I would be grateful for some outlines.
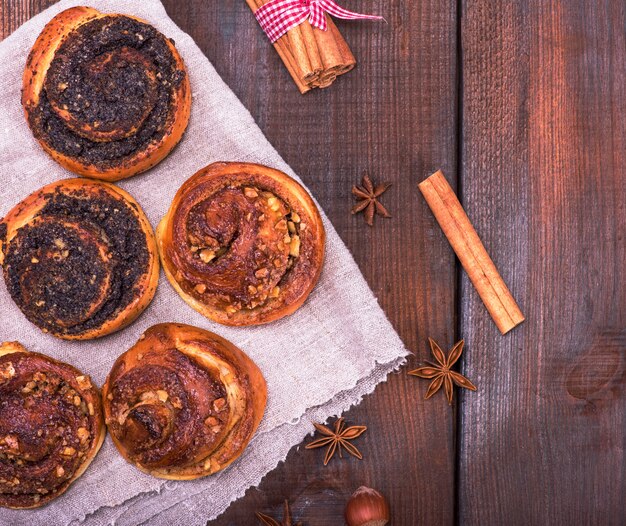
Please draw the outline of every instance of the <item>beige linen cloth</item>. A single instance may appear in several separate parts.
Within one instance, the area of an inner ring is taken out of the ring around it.
[[[226,470],[202,480],[179,482],[163,481],[143,474],[123,460],[108,437],[90,468],[64,495],[42,509],[17,511],[0,509],[0,524],[13,526],[45,524],[51,526],[73,523],[135,525],[200,525],[222,513],[235,500],[284,460],[289,450],[313,431],[312,421],[323,421],[348,409],[403,363],[406,349],[381,310],[351,256],[324,214],[327,235],[327,256],[320,282],[303,307],[290,317],[259,328],[229,328],[212,323],[187,306],[162,275],[154,302],[136,322],[121,332],[99,340],[83,342],[65,342],[46,335],[28,322],[11,300],[3,282],[0,286],[0,340],[18,340],[31,350],[45,353],[75,365],[101,385],[115,359],[135,342],[146,328],[161,322],[182,322],[214,331],[244,350],[260,367],[267,381],[269,400],[260,429],[242,456]],[[173,38],[189,70],[193,95],[190,125],[180,145],[156,168],[119,184],[139,201],[154,227],[165,213],[178,187],[199,169],[214,161],[249,161],[269,165],[297,177],[268,142],[247,111],[223,81],[193,40],[173,23],[158,0],[125,1],[119,0],[86,1],[63,0],[26,23],[0,45],[0,217],[6,214],[13,205],[43,185],[73,176],[45,155],[28,130],[20,104],[21,76],[28,52],[42,28],[56,13],[75,5],[92,5],[102,11],[128,13],[147,20],[169,37]]]

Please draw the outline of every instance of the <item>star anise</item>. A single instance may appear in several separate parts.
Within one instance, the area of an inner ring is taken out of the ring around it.
[[[282,522],[279,523],[277,520],[262,513],[256,511],[256,515],[263,525],[268,526],[302,526],[302,523],[293,523],[289,504],[287,500],[285,500],[284,505],[284,509]]]
[[[375,186],[368,175],[364,175],[362,182],[362,186],[354,185],[352,189],[352,193],[359,201],[351,210],[352,214],[356,214],[360,212],[364,212],[366,222],[369,226],[373,226],[374,216],[377,214],[386,218],[392,217],[387,210],[377,199],[391,186],[391,183],[383,183]]]
[[[324,437],[316,440],[306,445],[304,449],[311,449],[328,446],[324,462],[325,467],[337,451],[339,452],[339,457],[342,458],[342,447],[351,455],[359,459],[363,458],[359,450],[352,444],[348,441],[355,439],[367,430],[367,426],[352,426],[345,428],[344,422],[344,418],[340,418],[335,422],[334,431],[323,425],[315,423],[314,426]]]
[[[459,373],[451,370],[451,368],[458,360],[462,353],[464,345],[464,339],[455,344],[447,357],[438,345],[433,339],[429,338],[431,351],[437,363],[425,362],[429,365],[410,371],[408,374],[427,379],[433,379],[424,398],[428,399],[432,396],[444,385],[445,393],[450,405],[452,404],[453,394],[453,383],[464,388],[476,391],[476,387],[465,377]]]

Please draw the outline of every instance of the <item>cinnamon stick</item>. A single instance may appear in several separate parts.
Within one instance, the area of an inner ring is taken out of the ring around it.
[[[440,170],[421,182],[418,186],[465,270],[501,333],[505,334],[523,321],[525,318],[484,247],[458,199]]]
[[[330,86],[338,76],[348,72],[356,65],[356,61],[348,45],[337,28],[330,16],[326,15],[328,28],[326,32],[312,26],[308,20],[291,29],[273,44],[301,93],[305,93],[311,89],[318,87],[322,88]],[[246,0],[249,7],[254,12],[270,0]]]
[[[287,35],[283,35],[277,42],[273,44],[276,50],[302,95],[312,89],[304,80],[301,73],[301,68],[297,63],[291,51],[289,44]],[[246,0],[246,2],[252,11],[253,13],[265,3],[267,3],[263,0]]]

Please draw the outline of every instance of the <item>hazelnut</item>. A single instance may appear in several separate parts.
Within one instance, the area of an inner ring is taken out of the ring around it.
[[[384,496],[375,490],[364,486],[362,486],[352,495],[347,504],[345,511],[345,518],[348,526],[383,526],[389,523],[390,517],[390,512],[388,504]]]

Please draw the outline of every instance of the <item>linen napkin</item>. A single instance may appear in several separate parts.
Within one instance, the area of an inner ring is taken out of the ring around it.
[[[265,326],[249,328],[229,328],[212,323],[187,306],[162,275],[154,302],[134,324],[120,332],[96,341],[65,342],[44,334],[28,322],[12,301],[3,283],[0,287],[0,340],[19,341],[31,350],[45,353],[75,365],[101,385],[116,358],[138,340],[142,332],[156,322],[182,322],[214,331],[244,350],[260,367],[268,383],[268,406],[260,428],[244,454],[225,471],[197,481],[167,482],[143,474],[121,459],[109,437],[89,469],[64,495],[40,510],[0,510],[0,524],[19,525],[86,523],[93,524],[169,524],[200,525],[222,513],[234,501],[285,458],[290,449],[313,431],[311,421],[323,421],[348,409],[403,363],[406,349],[381,310],[351,256],[326,216],[322,213],[327,233],[327,255],[321,279],[305,305],[290,317]],[[190,37],[173,23],[158,0],[131,2],[120,0],[87,1],[63,0],[23,25],[0,45],[0,216],[6,214],[17,202],[45,184],[73,176],[46,156],[28,129],[20,103],[21,76],[29,49],[45,24],[57,13],[74,5],[92,5],[101,11],[132,14],[148,21],[167,36],[173,38],[188,68],[193,94],[191,120],[184,139],[168,158],[150,171],[119,184],[140,202],[154,227],[165,213],[179,186],[196,171],[214,161],[250,161],[272,166],[298,178],[265,138],[247,110],[241,104]]]

